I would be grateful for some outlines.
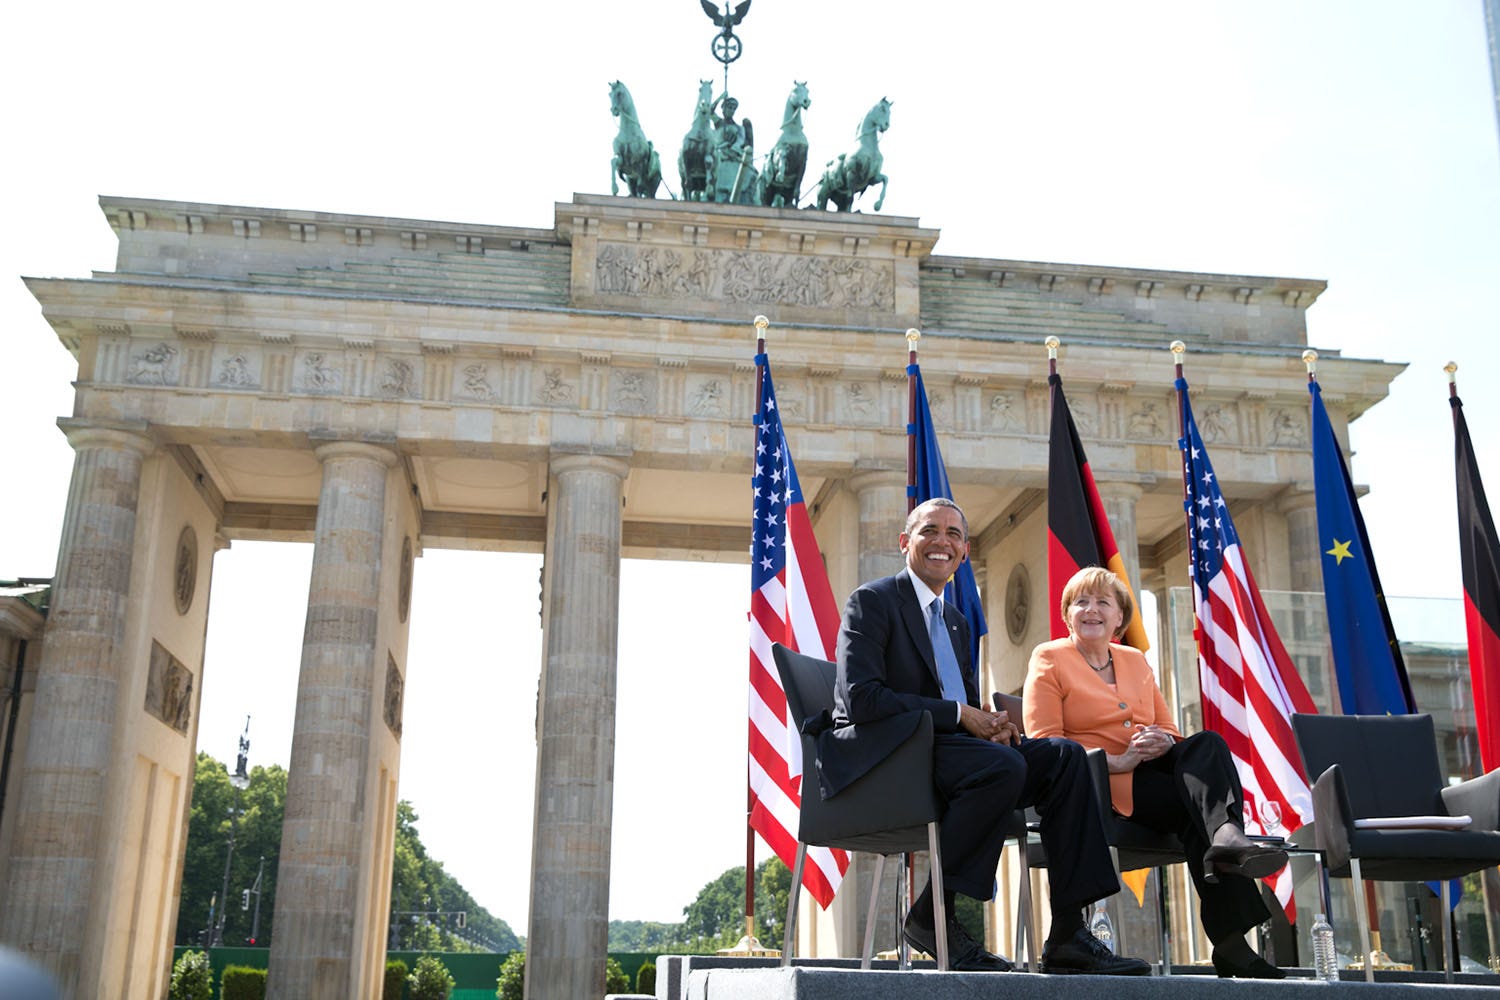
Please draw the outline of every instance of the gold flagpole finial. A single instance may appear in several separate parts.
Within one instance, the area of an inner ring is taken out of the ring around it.
[[[1449,361],[1444,367],[1444,371],[1448,374],[1450,383],[1456,383],[1456,372],[1458,368],[1457,362]]]
[[[1185,342],[1181,340],[1173,340],[1169,346],[1173,359],[1174,365],[1181,365],[1187,348]]]
[[[909,345],[909,349],[915,350],[917,344],[922,337],[921,331],[915,328],[910,328],[905,332],[905,337]]]
[[[770,322],[766,316],[762,315],[754,316],[753,325],[757,332],[757,337],[764,337],[766,329],[770,326]]]
[[[1056,336],[1049,336],[1043,341],[1048,351],[1049,360],[1056,361],[1058,354],[1058,350],[1062,341]]]
[[[1313,377],[1316,373],[1318,355],[1316,350],[1308,349],[1303,352],[1301,357],[1306,366],[1308,375]]]

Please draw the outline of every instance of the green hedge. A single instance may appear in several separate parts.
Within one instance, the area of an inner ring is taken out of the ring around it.
[[[265,1000],[266,992],[267,970],[240,965],[227,966],[221,977],[221,985],[220,1000]]]

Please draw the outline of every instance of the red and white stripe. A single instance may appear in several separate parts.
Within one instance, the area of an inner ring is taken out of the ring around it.
[[[1316,711],[1273,625],[1238,544],[1225,547],[1222,569],[1210,579],[1206,595],[1195,580],[1194,591],[1204,727],[1223,736],[1233,756],[1244,791],[1246,831],[1266,834],[1265,805],[1273,802],[1279,811],[1280,827],[1274,833],[1285,837],[1313,818],[1311,791],[1301,772],[1300,759],[1290,721],[1291,713]],[[1266,880],[1293,921],[1295,917],[1290,873],[1286,868]]]
[[[786,507],[786,569],[752,593],[750,620],[749,763],[752,827],[790,868],[795,859],[802,779],[802,767],[797,720],[789,720],[786,700],[772,656],[772,644],[777,642],[808,655],[833,660],[840,619],[805,505],[799,498]],[[802,882],[822,907],[830,905],[850,862],[847,852],[810,846]]]

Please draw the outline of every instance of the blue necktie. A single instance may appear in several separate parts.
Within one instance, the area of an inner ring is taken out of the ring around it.
[[[929,634],[942,686],[943,698],[967,704],[967,695],[959,666],[942,612],[942,599],[935,599],[929,606]]]

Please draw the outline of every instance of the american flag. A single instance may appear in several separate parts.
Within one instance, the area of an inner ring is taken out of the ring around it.
[[[1182,447],[1187,487],[1185,492],[1204,728],[1219,733],[1230,747],[1244,791],[1246,832],[1285,836],[1313,819],[1312,799],[1290,724],[1292,712],[1313,713],[1315,708],[1267,613],[1192,415],[1184,379],[1176,380],[1186,429]],[[1290,873],[1286,868],[1266,880],[1292,921],[1295,917]]]
[[[840,618],[812,527],[778,411],[767,355],[756,356],[761,373],[760,410],[755,416],[750,633],[749,759],[751,809],[750,824],[789,867],[795,863],[802,772],[798,720],[789,720],[786,700],[772,656],[773,642],[813,656],[833,660]],[[823,908],[831,903],[850,861],[846,851],[809,847],[802,882]]]

